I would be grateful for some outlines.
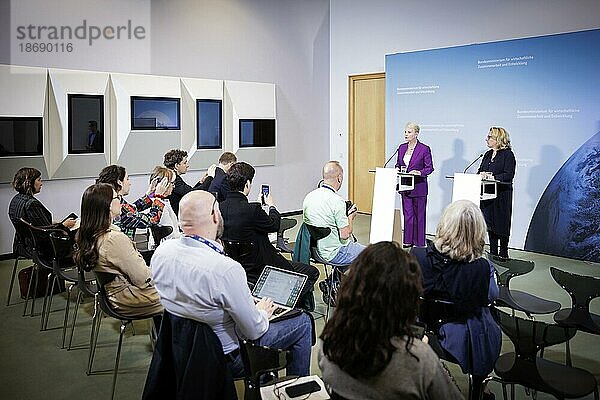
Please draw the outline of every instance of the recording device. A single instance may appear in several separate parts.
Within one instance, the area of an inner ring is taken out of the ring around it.
[[[398,147],[394,153],[392,155],[385,163],[383,167],[384,168],[385,168],[392,158],[398,153],[399,147]]]
[[[464,169],[463,173],[466,173],[469,168],[474,164],[481,158],[485,155],[482,153],[474,160]]]
[[[299,397],[310,393],[317,392],[321,390],[319,383],[313,380],[299,384],[287,386],[285,389],[285,391],[288,397],[293,398]]]
[[[347,216],[350,215],[352,209],[354,205],[350,200],[346,200],[348,201],[345,201],[346,205],[346,214]]]
[[[74,213],[73,212],[71,213],[62,220],[61,223],[64,222],[69,219],[76,219],[79,217]]]
[[[269,195],[270,191],[270,186],[267,184],[262,184],[261,187],[261,197],[262,205],[266,205],[265,198]]]

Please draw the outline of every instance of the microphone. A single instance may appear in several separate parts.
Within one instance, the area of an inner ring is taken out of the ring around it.
[[[385,168],[392,158],[398,153],[399,147],[398,147],[394,153],[392,155],[385,163],[383,167],[384,168]]]
[[[482,153],[474,160],[464,169],[463,173],[466,173],[469,168],[474,164],[481,158],[485,155]]]

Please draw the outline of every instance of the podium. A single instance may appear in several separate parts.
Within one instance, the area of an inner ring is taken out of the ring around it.
[[[469,200],[476,204],[480,204],[480,201],[493,199],[497,197],[497,184],[502,182],[491,179],[483,179],[481,174],[454,173],[454,176],[445,177],[454,180],[452,200],[453,202],[457,200]]]
[[[392,241],[396,236],[400,237],[403,224],[402,217],[402,213],[395,210],[396,196],[396,190],[401,191],[412,190],[414,187],[414,179],[415,175],[399,172],[394,168],[377,168],[368,172],[375,173],[375,178],[369,243],[376,243],[382,241]],[[401,228],[394,232],[394,226]],[[400,223],[394,223],[397,219]]]

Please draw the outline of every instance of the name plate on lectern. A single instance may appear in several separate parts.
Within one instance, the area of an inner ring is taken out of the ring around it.
[[[405,191],[409,191],[414,189],[414,181],[415,175],[401,172],[398,172],[398,189],[396,189],[400,192]]]

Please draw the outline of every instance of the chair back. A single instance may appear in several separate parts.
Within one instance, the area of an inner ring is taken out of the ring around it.
[[[17,256],[25,258],[32,258],[33,239],[31,238],[31,234],[27,226],[20,221],[11,221],[15,229],[15,234],[13,246],[13,251],[16,257]]]
[[[573,303],[573,308],[579,307],[583,307],[587,308],[592,299],[600,296],[600,277],[584,276],[568,272],[558,269],[554,267],[550,267],[550,271],[553,278],[557,283],[561,287],[568,292],[572,299]]]
[[[154,247],[158,247],[162,240],[168,236],[173,232],[173,228],[172,226],[164,225],[160,226],[156,225],[150,225],[150,230],[152,237],[154,241]]]
[[[535,265],[533,261],[514,259],[507,259],[492,255],[488,255],[488,258],[494,266],[498,275],[498,283],[500,286],[509,287],[509,281],[514,277],[526,274],[530,272],[534,269]]]
[[[252,342],[239,339],[240,351],[240,355],[245,369],[246,379],[245,377],[246,391],[249,392],[244,399],[260,399],[260,380],[263,375],[281,370],[287,366],[291,359],[291,352],[284,350],[271,348],[254,344]]]
[[[94,270],[94,274],[96,277],[96,282],[98,291],[97,293],[98,303],[102,311],[109,316],[116,319],[122,320],[130,320],[135,319],[122,315],[114,310],[108,299],[108,297],[105,286],[109,283],[113,281],[117,275],[112,273],[96,271]]]
[[[53,251],[49,236],[51,232],[64,233],[60,228],[37,227],[29,223],[22,218],[20,220],[30,232],[30,238],[33,244],[32,251],[32,255],[34,262],[40,266],[48,269],[52,269]]]
[[[534,361],[537,353],[543,348],[558,344],[563,343],[572,338],[577,332],[576,328],[563,327],[558,325],[552,324],[537,320],[524,319],[504,312],[498,309],[494,309],[493,316],[503,332],[509,337],[515,348],[515,352],[519,357],[530,361]]]
[[[326,237],[331,233],[331,229],[328,227],[319,227],[307,224],[305,224],[309,233],[310,237],[310,248],[311,258],[320,263],[326,264],[327,262],[321,256],[318,251],[318,247],[317,245],[318,241]]]
[[[420,299],[418,311],[418,317],[420,322],[425,324],[427,330],[437,334],[441,326],[449,322],[462,322],[466,320],[465,316],[460,315],[454,302],[447,300],[437,298],[422,296]]]
[[[64,231],[58,232],[50,232],[49,237],[53,251],[53,257],[52,262],[54,273],[63,279],[67,278],[70,281],[76,277],[67,277],[63,273],[66,268],[73,268],[75,264],[73,259],[74,243],[73,239]]]

